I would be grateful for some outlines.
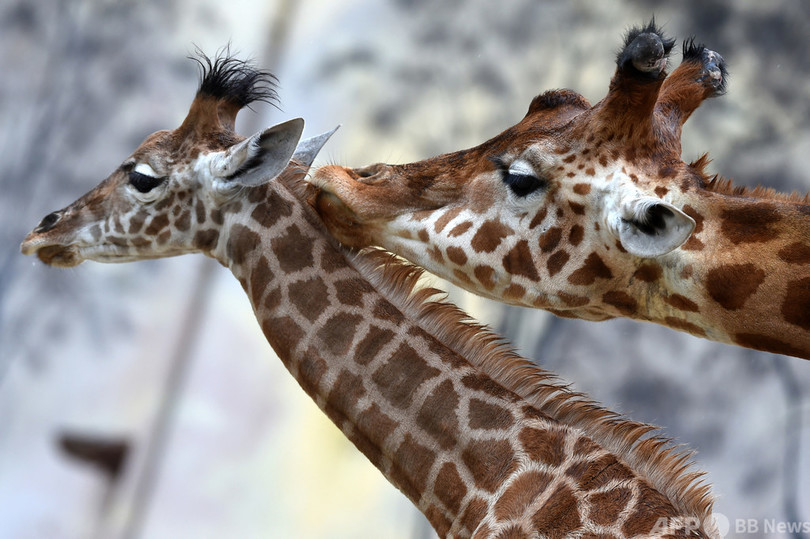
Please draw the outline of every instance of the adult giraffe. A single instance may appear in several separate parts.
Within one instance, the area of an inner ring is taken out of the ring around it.
[[[347,246],[379,245],[475,293],[509,303],[546,309],[561,316],[599,321],[620,316],[658,323],[705,338],[810,359],[810,206],[806,197],[779,194],[770,189],[741,189],[720,178],[706,175],[706,156],[689,165],[681,160],[681,126],[704,99],[724,93],[726,78],[725,62],[718,54],[690,40],[684,43],[682,63],[667,77],[666,60],[674,44],[652,23],[627,34],[607,96],[593,107],[573,90],[550,91],[535,97],[521,122],[478,147],[405,165],[378,165],[357,169],[329,166],[317,170],[313,182],[322,189],[316,204],[330,231]]]
[[[179,129],[154,133],[101,184],[63,210],[49,214],[22,243],[22,251],[52,265],[70,267],[89,259],[115,263],[201,251],[231,269],[249,296],[261,328],[282,361],[304,389],[346,435],[425,515],[440,535],[459,537],[716,537],[709,491],[686,462],[689,455],[672,450],[645,425],[629,421],[570,391],[553,376],[499,344],[496,336],[471,322],[451,305],[435,301],[436,291],[415,289],[420,271],[379,252],[351,256],[332,239],[306,200],[304,174],[328,135],[298,144],[304,121],[294,119],[245,139],[234,132],[235,115],[246,104],[273,96],[267,75],[233,58],[202,59],[203,80],[187,117]]]

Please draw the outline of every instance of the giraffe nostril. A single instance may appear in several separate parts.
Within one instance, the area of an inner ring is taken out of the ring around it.
[[[353,170],[356,175],[361,178],[370,178],[375,176],[379,174],[384,169],[384,165],[380,164],[376,164]]]
[[[49,214],[44,217],[37,227],[36,232],[45,232],[53,228],[60,219],[63,213],[58,211]]]
[[[363,169],[360,169],[355,171],[358,176],[362,178],[366,178],[370,177],[374,175],[374,171],[367,168]]]

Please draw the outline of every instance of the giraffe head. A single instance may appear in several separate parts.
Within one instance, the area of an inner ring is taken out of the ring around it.
[[[678,265],[669,258],[691,238],[697,222],[680,195],[706,183],[702,160],[690,165],[681,160],[680,126],[703,99],[723,92],[726,71],[721,57],[691,41],[684,44],[684,61],[669,78],[665,69],[673,43],[652,23],[628,32],[607,97],[594,106],[572,90],[553,90],[535,97],[521,122],[477,147],[405,165],[378,164],[357,169],[326,165],[317,171],[312,180],[321,190],[317,207],[333,234],[350,246],[380,245],[471,291],[507,302],[545,308],[562,315],[591,319],[610,318],[636,308],[623,291],[627,278],[651,261],[663,265]]]
[[[256,101],[271,102],[276,99],[273,75],[257,70],[247,63],[225,55],[211,60],[201,54],[196,60],[200,66],[201,84],[187,116],[179,128],[152,133],[113,173],[95,188],[64,209],[48,214],[25,239],[21,247],[23,254],[35,254],[46,264],[63,267],[75,266],[86,260],[117,262],[172,256],[198,251],[210,254],[217,246],[220,227],[245,191],[269,181],[285,170],[293,156],[303,171],[309,166],[327,137],[319,137],[303,142],[294,156],[305,122],[298,117],[245,138],[234,132],[236,116],[240,109]]]

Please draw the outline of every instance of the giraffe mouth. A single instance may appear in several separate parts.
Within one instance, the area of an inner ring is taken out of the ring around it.
[[[79,249],[75,246],[71,245],[66,246],[58,245],[50,245],[25,249],[27,244],[23,244],[23,254],[34,254],[44,263],[50,266],[64,268],[75,267],[85,260],[79,253]]]
[[[86,260],[90,260],[105,263],[129,262],[137,259],[123,251],[118,247],[110,245],[96,246],[82,246],[75,244],[47,244],[31,239],[26,239],[21,246],[21,250],[24,255],[35,255],[45,264],[53,267],[68,268],[77,266]],[[149,257],[137,257],[140,259]]]

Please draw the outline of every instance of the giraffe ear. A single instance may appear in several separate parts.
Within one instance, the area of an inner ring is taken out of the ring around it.
[[[247,186],[253,186],[265,183],[278,176],[287,166],[296,149],[304,127],[304,119],[297,118],[268,128],[229,148],[212,161],[211,168],[213,175],[226,183]]]
[[[659,199],[650,197],[640,197],[623,202],[617,210],[613,210],[609,220],[623,247],[633,255],[644,258],[651,258],[664,255],[679,247],[690,237],[696,225],[695,221],[681,210],[670,204]]]

